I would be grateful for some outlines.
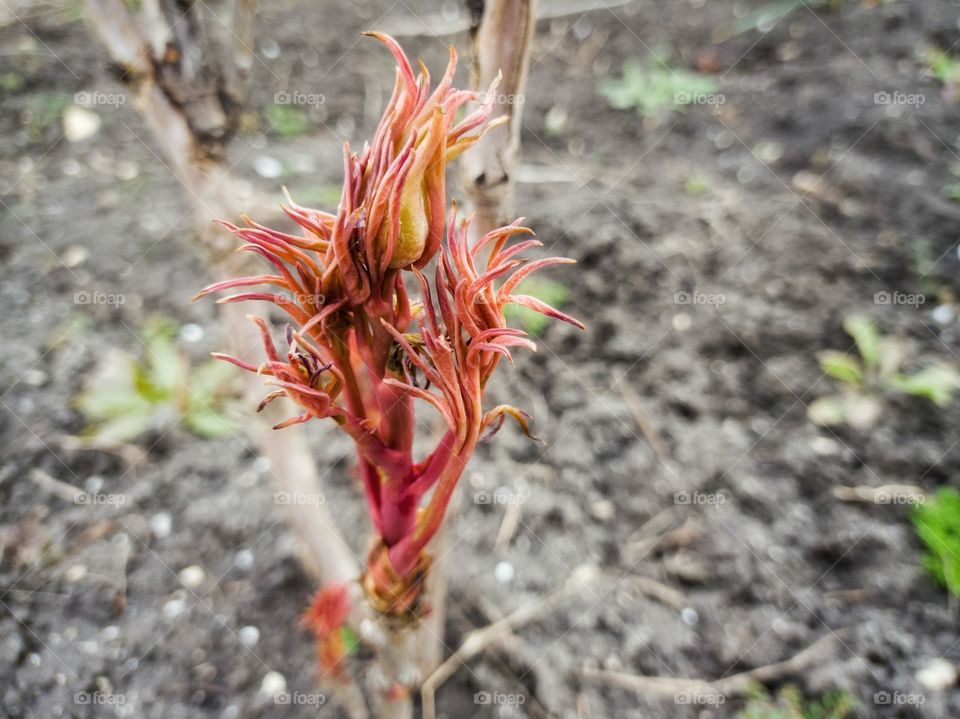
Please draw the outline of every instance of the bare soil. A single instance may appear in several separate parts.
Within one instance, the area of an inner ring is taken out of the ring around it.
[[[837,388],[818,368],[816,352],[851,347],[840,324],[856,310],[907,342],[909,369],[960,359],[957,319],[936,307],[956,297],[960,208],[941,196],[957,158],[957,107],[924,72],[918,49],[957,41],[956,2],[841,3],[837,9],[800,7],[763,33],[748,32],[715,46],[711,33],[751,3],[637,3],[541,21],[524,115],[524,162],[516,203],[551,252],[578,258],[580,266],[553,274],[571,288],[570,308],[589,328],[549,327],[534,354],[501,373],[492,394],[533,411],[543,446],[507,429],[479,452],[466,476],[446,561],[452,587],[446,644],[557,587],[581,564],[599,565],[610,578],[521,630],[509,648],[465,666],[438,694],[438,707],[445,716],[735,717],[743,702],[693,706],[590,683],[579,674],[585,665],[632,673],[713,679],[787,658],[833,630],[843,630],[840,650],[791,680],[812,696],[839,686],[858,696],[860,717],[958,717],[960,694],[922,689],[914,674],[939,656],[960,664],[960,645],[944,592],[923,573],[907,506],[840,502],[835,486],[915,484],[927,491],[958,483],[960,409],[889,394],[878,424],[868,431],[819,429],[806,418],[806,405]],[[314,648],[296,623],[313,588],[298,565],[264,468],[242,436],[203,441],[171,423],[144,437],[142,462],[69,446],[85,422],[70,403],[107,346],[139,350],[135,330],[156,311],[205,329],[201,341],[183,344],[197,359],[225,344],[212,303],[189,300],[209,279],[192,241],[189,205],[131,104],[96,108],[104,124],[95,138],[72,144],[43,113],[79,91],[123,92],[82,23],[62,13],[41,13],[0,28],[0,68],[24,81],[1,90],[0,327],[0,545],[0,714],[11,717],[308,717],[316,706],[279,707],[259,692],[265,673],[280,672],[291,691],[314,692]],[[263,197],[279,199],[283,183],[303,202],[339,180],[339,146],[368,136],[392,81],[389,56],[358,33],[363,29],[438,25],[442,10],[429,3],[264,3],[250,128],[231,145],[231,161]],[[725,101],[650,120],[609,108],[597,84],[651,48],[669,48],[675,66],[711,70]],[[369,531],[350,469],[350,445],[337,435],[313,426],[317,460],[327,472],[327,496],[359,552]],[[284,90],[324,94],[306,135],[285,139],[268,130],[267,107]],[[31,480],[35,469],[102,495],[123,495],[123,504],[75,505]],[[439,73],[448,39],[414,35],[401,41]],[[482,501],[498,488],[522,506],[513,537],[494,546],[509,504]],[[652,577],[681,593],[684,612],[639,591],[635,576]],[[624,388],[637,394],[666,447],[659,455],[637,424]],[[876,92],[922,94],[915,107],[876,104]],[[76,304],[77,292],[123,294],[123,305]],[[920,306],[875,303],[882,292],[922,295]],[[877,705],[877,692],[923,697],[923,704]],[[287,170],[280,179],[257,176],[264,157],[279,159]],[[123,697],[123,704],[90,706],[81,697],[96,691]],[[193,564],[205,569],[201,583],[185,588],[177,574]],[[76,244],[88,248],[88,259],[67,268],[63,253]],[[504,698],[495,707],[475,704],[477,691]],[[243,627],[259,628],[255,646],[240,641]],[[643,544],[682,526],[680,540]]]

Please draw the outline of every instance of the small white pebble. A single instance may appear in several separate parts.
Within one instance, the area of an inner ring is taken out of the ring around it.
[[[286,690],[287,684],[284,676],[278,672],[274,671],[270,671],[263,677],[260,692],[268,696],[276,696]]]
[[[275,59],[279,57],[281,52],[280,45],[274,40],[270,38],[265,38],[261,43],[260,49],[265,58],[270,59]]]
[[[672,318],[672,326],[676,331],[681,332],[688,330],[692,325],[692,318],[687,313],[679,312]]]
[[[101,633],[103,638],[107,641],[111,641],[119,638],[121,633],[119,628],[115,625],[111,625],[104,628]]]
[[[591,510],[594,517],[599,520],[605,522],[613,518],[616,510],[615,504],[611,501],[606,499],[595,502],[592,506]]]
[[[943,325],[947,325],[954,319],[955,313],[954,306],[947,304],[942,304],[934,308],[931,313],[932,318],[938,323]]]
[[[65,138],[72,143],[81,142],[94,136],[99,130],[102,123],[101,117],[94,111],[76,105],[72,105],[65,110],[63,117],[63,129]]]
[[[180,616],[186,610],[186,603],[181,599],[174,599],[165,603],[162,610],[164,616],[169,619],[174,619]]]
[[[80,174],[82,167],[78,161],[72,158],[69,158],[62,163],[61,167],[61,171],[65,176],[74,177]]]
[[[248,549],[240,549],[235,556],[235,565],[240,571],[247,572],[253,568],[255,558],[253,553]]]
[[[918,682],[927,689],[934,691],[941,691],[951,687],[957,683],[958,675],[956,667],[949,661],[943,658],[939,658],[932,661],[919,671],[915,675]]]
[[[47,374],[41,370],[33,368],[25,371],[22,376],[22,382],[28,386],[33,387],[40,387],[46,384],[49,378]]]
[[[181,570],[178,576],[181,582],[188,588],[194,588],[198,587],[204,582],[206,575],[202,567],[195,565],[191,565]]]
[[[699,616],[696,610],[690,607],[686,607],[681,612],[681,618],[683,622],[689,626],[695,626],[699,620]]]
[[[281,162],[275,158],[267,155],[260,155],[254,161],[254,170],[260,176],[267,179],[279,178],[283,173],[283,166]]]
[[[87,566],[81,563],[70,566],[65,573],[65,577],[68,582],[74,583],[82,581],[87,576],[88,572]]]
[[[810,439],[810,447],[817,455],[824,456],[835,456],[841,453],[841,445],[831,438],[822,436],[816,436]]]
[[[497,581],[501,583],[508,583],[513,579],[515,572],[513,565],[509,562],[505,561],[501,561],[494,567],[494,575]]]
[[[240,640],[243,645],[249,648],[253,647],[258,643],[260,636],[260,632],[258,628],[254,626],[244,626],[239,631],[238,635]]]
[[[150,525],[151,531],[155,538],[160,539],[166,538],[171,533],[172,527],[172,519],[170,513],[162,512],[151,516]]]
[[[180,328],[180,337],[184,342],[193,343],[199,342],[203,338],[205,333],[203,327],[194,323],[187,323]]]

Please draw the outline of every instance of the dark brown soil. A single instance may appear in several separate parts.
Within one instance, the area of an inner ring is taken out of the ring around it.
[[[836,388],[818,369],[817,351],[851,346],[841,321],[856,310],[907,341],[909,369],[959,359],[960,335],[949,304],[957,290],[960,207],[941,198],[958,150],[957,107],[923,71],[922,48],[957,42],[957,3],[944,0],[834,3],[836,9],[800,7],[764,33],[753,31],[714,46],[713,29],[760,2],[635,3],[541,22],[524,114],[524,161],[517,205],[551,252],[578,258],[580,266],[553,274],[571,288],[570,308],[589,328],[549,327],[538,352],[502,372],[492,393],[533,411],[546,445],[534,445],[508,428],[478,453],[466,478],[448,557],[452,595],[446,642],[454,648],[464,633],[557,587],[581,564],[598,564],[614,577],[519,631],[509,652],[473,662],[440,690],[439,709],[447,716],[663,717],[736,716],[742,701],[697,707],[592,684],[579,676],[584,664],[642,674],[714,678],[787,658],[832,630],[843,630],[841,650],[792,680],[811,696],[838,687],[857,695],[860,717],[959,716],[960,694],[921,688],[914,674],[939,656],[960,664],[960,646],[944,593],[919,568],[920,549],[905,506],[843,503],[833,495],[837,485],[917,484],[928,491],[958,483],[960,408],[888,395],[880,421],[869,431],[821,429],[807,420],[805,406]],[[296,620],[313,588],[300,569],[261,464],[241,436],[208,442],[166,425],[141,440],[148,459],[131,466],[112,454],[71,449],[67,439],[84,427],[71,402],[106,346],[138,350],[134,331],[154,311],[204,327],[203,340],[185,346],[197,357],[225,345],[212,304],[188,301],[209,280],[191,243],[189,206],[131,105],[98,108],[104,127],[89,141],[67,143],[57,122],[41,123],[42,109],[78,91],[123,92],[82,24],[58,13],[41,13],[0,28],[0,70],[22,76],[24,87],[2,89],[0,349],[0,544],[0,714],[12,717],[307,717],[315,706],[278,707],[259,693],[264,674],[279,671],[292,691],[313,692],[314,650]],[[288,89],[325,94],[307,135],[288,140],[251,130],[233,142],[231,162],[267,198],[339,183],[338,145],[367,137],[392,80],[389,57],[359,30],[440,23],[433,3],[264,3],[253,106],[263,127],[274,93]],[[671,50],[674,66],[711,68],[725,101],[646,121],[606,105],[597,83],[655,47]],[[350,447],[342,438],[313,426],[318,463],[329,471],[328,497],[359,551],[369,530],[349,470]],[[75,486],[127,498],[123,505],[78,506],[49,494],[29,478],[35,468]],[[519,525],[507,547],[494,547],[506,505],[477,503],[475,495],[499,488],[524,497]],[[627,386],[640,395],[669,452],[659,457],[638,427],[622,391]],[[634,575],[653,577],[683,594],[683,612],[638,592]],[[439,72],[448,39],[416,36],[401,42]],[[686,522],[693,540],[638,553],[633,545]],[[923,105],[891,107],[875,103],[876,92],[922,94]],[[124,305],[77,305],[75,292],[124,294]],[[875,304],[877,292],[924,295],[921,306]],[[254,170],[265,155],[289,168],[283,178],[263,179]],[[73,244],[89,248],[89,259],[68,269],[58,258]],[[91,706],[76,698],[95,691],[124,698],[123,704]],[[193,564],[206,570],[200,585],[186,589],[177,574]],[[922,698],[923,704],[878,705],[877,692]],[[476,692],[499,692],[514,703],[478,707]],[[170,536],[156,535],[157,514],[171,518]],[[259,628],[256,646],[241,643],[241,628]],[[719,298],[720,304],[682,303],[677,295]],[[567,120],[560,133],[547,129],[561,112]],[[707,502],[677,502],[678,492]],[[684,189],[694,175],[703,192]]]

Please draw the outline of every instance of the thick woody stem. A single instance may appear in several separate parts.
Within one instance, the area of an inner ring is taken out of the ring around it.
[[[205,134],[196,133],[202,118],[222,117],[221,112],[210,109],[209,72],[192,70],[205,80],[199,100],[188,108],[176,105],[169,89],[158,84],[159,73],[152,38],[170,37],[156,3],[147,4],[156,11],[147,15],[154,26],[144,30],[122,0],[87,0],[87,19],[114,61],[122,67],[130,92],[166,162],[183,187],[195,217],[198,237],[210,255],[213,273],[219,278],[238,277],[240,256],[232,252],[234,241],[213,230],[212,218],[238,216],[238,182],[220,158],[219,146],[228,134],[226,118],[218,131],[205,119]],[[359,573],[357,562],[324,505],[287,503],[288,520],[299,542],[305,567],[314,577],[329,581],[353,581]],[[247,424],[249,434],[263,456],[269,459],[277,491],[296,496],[321,494],[318,474],[302,428],[291,427],[281,432],[272,432],[270,420],[258,419]],[[222,305],[222,314],[228,334],[241,355],[261,346],[255,329],[237,305]],[[246,391],[260,399],[264,389],[256,376],[250,376]],[[239,3],[237,12],[252,12],[252,3]],[[179,77],[176,86],[183,91],[185,78]],[[199,53],[190,53],[195,60]]]
[[[474,89],[487,88],[500,72],[502,76],[492,120],[506,115],[510,121],[488,131],[476,144],[465,153],[461,161],[461,175],[466,191],[475,207],[476,215],[471,231],[475,238],[509,223],[512,218],[514,172],[519,150],[524,90],[530,63],[530,56],[536,20],[536,0],[485,0],[478,24],[473,31],[473,62],[472,85]]]

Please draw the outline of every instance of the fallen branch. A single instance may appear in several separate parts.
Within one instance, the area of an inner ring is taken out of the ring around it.
[[[695,693],[721,695],[728,697],[743,696],[752,684],[769,684],[787,677],[798,675],[836,652],[838,645],[843,644],[837,630],[822,637],[789,659],[713,680],[638,675],[621,672],[584,667],[579,674],[588,681],[639,693],[671,696],[680,693]]]
[[[642,432],[662,462],[671,459],[671,453],[670,449],[657,428],[650,418],[642,400],[638,394],[628,382],[624,381],[621,385],[621,392],[628,409]]]
[[[576,569],[564,583],[556,590],[520,607],[510,614],[485,627],[473,631],[466,635],[458,649],[439,666],[421,685],[421,696],[424,719],[432,719],[436,716],[435,703],[435,692],[445,682],[462,666],[489,647],[509,637],[516,628],[541,617],[563,602],[582,591],[588,585],[596,581],[601,574],[596,566],[584,565]]]
[[[838,486],[833,489],[834,496],[841,501],[880,504],[901,504],[913,502],[923,502],[927,495],[921,487],[912,485],[890,484],[877,487],[872,487],[864,485],[852,486]]]

